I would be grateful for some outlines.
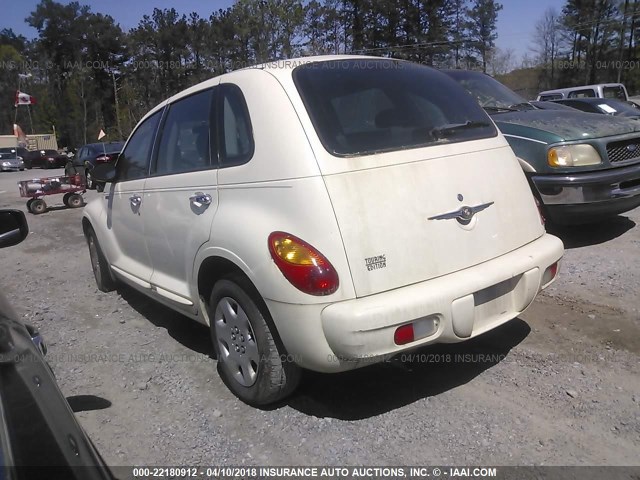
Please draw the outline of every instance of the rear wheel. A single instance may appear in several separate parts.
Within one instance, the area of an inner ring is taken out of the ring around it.
[[[104,292],[108,292],[113,291],[116,287],[116,283],[110,275],[110,269],[107,261],[102,252],[93,229],[89,228],[86,236],[89,249],[91,264],[98,289]]]
[[[294,391],[300,380],[301,370],[287,355],[283,347],[278,345],[275,335],[270,327],[272,323],[266,307],[253,286],[243,276],[232,276],[218,281],[214,286],[210,299],[211,334],[217,356],[219,374],[229,389],[243,401],[251,405],[264,405],[275,402],[287,396]]]
[[[74,193],[73,193],[69,196],[67,205],[72,208],[78,208],[82,206],[83,206],[84,202],[83,203],[83,198],[80,194]]]
[[[41,214],[47,211],[47,206],[44,200],[38,198],[36,199],[32,199],[31,203],[29,206],[30,212],[36,215]]]

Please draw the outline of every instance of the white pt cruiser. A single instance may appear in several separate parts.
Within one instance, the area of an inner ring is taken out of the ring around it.
[[[104,192],[84,209],[83,226],[98,287],[107,292],[122,281],[191,318],[210,326],[220,374],[231,391],[246,403],[258,405],[276,401],[295,390],[302,368],[325,372],[345,371],[432,343],[465,341],[515,318],[531,304],[537,293],[554,281],[563,251],[562,241],[546,233],[532,194],[513,152],[484,111],[451,78],[430,68],[398,60],[352,56],[332,56],[275,62],[222,75],[185,90],[155,107],[137,124],[116,164],[96,167],[93,178],[105,182]]]

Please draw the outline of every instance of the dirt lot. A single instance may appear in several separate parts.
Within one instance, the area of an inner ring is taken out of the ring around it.
[[[49,359],[63,391],[77,411],[82,423],[109,465],[292,465],[464,465],[640,465],[640,226],[640,209],[598,226],[560,231],[567,248],[559,279],[525,314],[497,330],[467,343],[421,350],[408,361],[394,361],[335,376],[307,373],[298,392],[285,403],[264,411],[246,406],[228,392],[216,373],[208,329],[146,299],[128,287],[106,295],[96,289],[80,224],[81,209],[65,209],[59,197],[53,197],[61,207],[40,216],[28,215],[32,234],[20,245],[0,252],[0,286],[24,319],[40,328],[49,344]],[[41,174],[36,171],[0,174],[0,208],[26,208],[14,182]]]

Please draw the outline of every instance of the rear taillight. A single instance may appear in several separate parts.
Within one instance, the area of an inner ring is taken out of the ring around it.
[[[331,263],[318,251],[313,247],[297,237],[287,233],[278,231],[270,234],[268,240],[269,250],[272,258],[279,269],[288,281],[298,289],[307,294],[319,296],[333,294],[339,287],[339,277]]]
[[[105,155],[104,155],[96,158],[96,162],[98,162],[102,163],[110,161],[110,157]]]

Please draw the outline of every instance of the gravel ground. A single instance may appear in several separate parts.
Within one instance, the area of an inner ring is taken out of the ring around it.
[[[32,233],[23,243],[0,254],[0,286],[24,320],[39,327],[49,345],[48,359],[83,426],[109,465],[498,465],[640,465],[640,315],[640,229],[640,208],[596,227],[567,229],[559,232],[567,247],[560,278],[522,317],[467,343],[422,349],[413,356],[338,375],[306,373],[299,391],[284,403],[262,411],[241,403],[227,390],[216,373],[208,329],[181,316],[126,287],[105,295],[96,289],[80,224],[81,209],[66,209],[58,196],[46,198],[56,209],[40,216],[27,215]],[[26,208],[14,182],[41,174],[35,171],[0,174],[0,208]]]

